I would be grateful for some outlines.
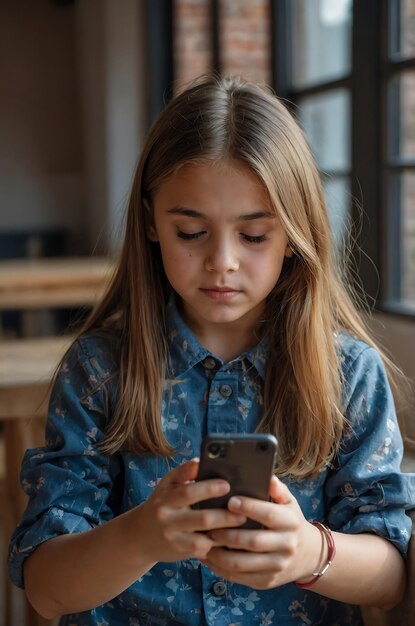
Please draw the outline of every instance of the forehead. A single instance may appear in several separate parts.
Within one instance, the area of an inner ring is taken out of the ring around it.
[[[234,208],[239,214],[245,211],[259,210],[259,209],[274,213],[267,189],[249,166],[238,160],[228,160],[220,163],[200,162],[184,164],[164,180],[154,194],[154,202],[156,207],[161,206],[167,209],[173,206],[184,206],[205,212],[210,210]]]

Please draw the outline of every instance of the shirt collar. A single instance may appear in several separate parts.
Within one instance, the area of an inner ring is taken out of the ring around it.
[[[169,375],[176,376],[185,374],[191,368],[208,357],[212,357],[223,365],[223,361],[210,351],[203,347],[184,321],[178,309],[174,292],[168,300],[166,314],[166,321],[167,339],[169,351],[169,364],[168,362]],[[260,376],[264,379],[269,355],[269,345],[265,336],[258,344],[251,349],[245,352],[235,360],[241,360],[246,359],[255,367]]]

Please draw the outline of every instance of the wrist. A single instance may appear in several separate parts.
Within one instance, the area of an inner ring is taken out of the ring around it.
[[[327,571],[331,565],[336,553],[336,547],[333,535],[330,529],[322,523],[318,521],[315,521],[310,524],[319,530],[321,541],[321,551],[320,564],[312,573],[307,580],[302,579],[298,579],[295,581],[298,587],[303,588],[308,588],[315,584]]]
[[[146,523],[147,517],[146,503],[145,502],[124,513],[126,519],[125,536],[126,544],[131,555],[136,561],[139,569],[145,568],[148,572],[158,561],[157,548],[154,544],[153,537],[151,530]]]
[[[313,523],[306,521],[305,531],[303,538],[303,548],[302,553],[303,557],[301,567],[301,572],[295,581],[301,583],[308,581],[312,577],[314,572],[318,571],[327,555],[327,548],[320,531]]]

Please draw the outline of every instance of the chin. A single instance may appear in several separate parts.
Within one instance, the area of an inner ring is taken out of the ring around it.
[[[224,311],[215,313],[214,311],[210,314],[206,311],[200,311],[199,314],[206,322],[211,323],[222,324],[233,323],[239,321],[244,315],[235,314],[234,312],[228,312]]]

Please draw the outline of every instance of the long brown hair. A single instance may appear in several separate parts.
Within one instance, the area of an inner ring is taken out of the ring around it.
[[[161,403],[167,353],[164,315],[169,289],[157,244],[150,242],[146,234],[148,219],[146,212],[159,185],[181,165],[200,160],[216,162],[235,158],[248,165],[268,191],[271,202],[283,225],[295,255],[285,263],[280,279],[269,298],[268,329],[271,351],[264,387],[264,408],[259,430],[275,433],[279,441],[279,472],[299,476],[311,475],[322,469],[338,450],[345,423],[341,402],[341,367],[335,340],[336,333],[345,330],[374,345],[346,287],[340,278],[332,251],[332,241],[320,178],[303,133],[286,108],[269,89],[235,78],[202,77],[172,100],[164,109],[151,129],[137,168],[129,202],[125,238],[118,268],[105,296],[81,332],[114,324],[121,334],[120,391],[117,411],[109,426],[102,447],[109,454],[126,447],[137,453],[168,455],[174,453],[163,434],[161,423]]]

